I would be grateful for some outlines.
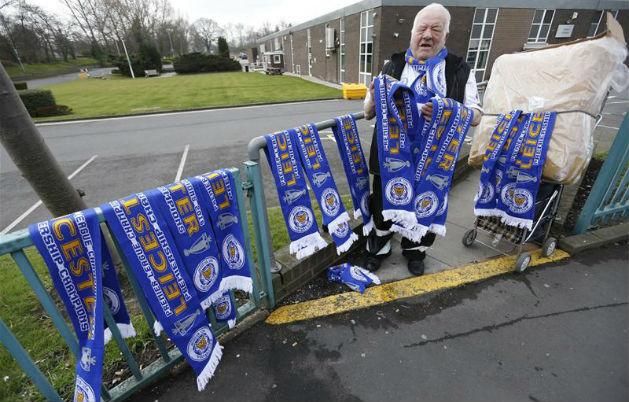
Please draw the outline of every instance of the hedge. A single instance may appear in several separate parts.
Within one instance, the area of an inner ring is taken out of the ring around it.
[[[207,55],[197,52],[181,55],[175,60],[173,64],[175,71],[179,74],[214,72],[235,71],[241,71],[241,66],[239,62],[231,59],[214,55]]]
[[[71,113],[71,109],[64,105],[57,105],[51,90],[33,89],[30,90],[22,90],[18,92],[23,103],[31,117],[42,117],[58,115],[63,115]]]

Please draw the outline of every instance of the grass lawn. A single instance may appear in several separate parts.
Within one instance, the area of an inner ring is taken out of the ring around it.
[[[342,95],[340,90],[317,84],[296,77],[280,76],[268,76],[256,73],[231,72],[187,75],[159,78],[115,78],[103,80],[96,79],[80,80],[49,86],[53,93],[58,104],[67,105],[74,111],[71,115],[56,117],[54,119],[98,117],[200,108],[258,104],[263,103],[332,98],[338,98]]]
[[[8,254],[0,257],[0,316],[22,344],[41,371],[65,400],[70,400],[74,382],[75,360],[48,316],[43,309],[16,265]],[[19,400],[36,401],[43,400],[36,388],[22,371],[5,348],[0,348],[0,402],[6,402]],[[126,340],[140,364],[153,361],[158,355],[145,322],[129,287],[124,273],[119,274],[126,304],[137,332],[139,336]],[[130,374],[118,349],[113,341],[107,345],[103,374],[103,380],[110,389],[113,381],[127,378]],[[278,250],[290,243],[280,207],[268,208],[269,222],[274,250]],[[25,251],[28,257],[48,291],[56,300],[58,309],[65,314],[65,310],[56,294],[49,273],[37,251],[32,247]],[[317,221],[321,225],[321,214],[316,201],[311,200]],[[348,210],[352,208],[350,195],[341,197]],[[251,216],[249,216],[250,232],[252,237]],[[71,322],[66,321],[72,332]]]
[[[5,69],[11,78],[17,77],[23,80],[45,77],[69,73],[78,71],[79,67],[97,65],[98,61],[92,58],[84,57],[78,57],[75,60],[71,59],[67,62],[60,61],[60,62],[48,64],[24,64],[25,71],[22,71],[19,65],[9,66],[5,66]]]

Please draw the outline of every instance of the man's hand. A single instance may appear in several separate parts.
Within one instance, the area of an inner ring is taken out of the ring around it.
[[[481,118],[483,114],[479,109],[473,108],[474,115],[471,124],[471,126],[475,127],[476,126],[480,124]]]
[[[374,83],[372,80],[369,86],[369,91],[365,99],[364,104],[364,111],[365,119],[368,120],[372,119],[375,115],[374,91]]]
[[[432,117],[433,108],[433,104],[432,102],[428,102],[424,104],[423,104],[421,108],[421,112],[424,117],[426,121],[430,121]]]

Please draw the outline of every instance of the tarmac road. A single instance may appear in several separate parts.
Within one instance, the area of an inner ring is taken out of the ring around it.
[[[197,392],[194,374],[187,368],[179,375],[162,380],[153,388],[135,395],[133,399],[140,402],[219,401],[515,401],[535,402],[629,401],[629,317],[627,244],[594,251],[518,275],[512,274],[431,296],[408,299],[377,307],[289,325],[275,326],[260,323],[227,344],[221,364],[204,392]]]

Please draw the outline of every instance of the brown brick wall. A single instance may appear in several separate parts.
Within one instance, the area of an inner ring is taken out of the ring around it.
[[[321,24],[311,27],[312,54],[313,58],[312,76],[321,79],[332,82],[338,82],[338,56],[337,52],[329,52],[326,56],[325,31],[326,25],[336,30],[337,36],[339,31],[339,19],[330,21],[326,24]]]
[[[598,12],[597,10],[569,9],[564,9],[560,10],[556,10],[549,34],[547,42],[551,44],[567,42],[586,37],[589,29],[592,18]],[[555,38],[558,26],[564,24],[571,19],[573,12],[578,12],[578,17],[569,23],[574,25],[572,36],[569,38]]]
[[[356,13],[345,17],[345,41],[346,45],[345,50],[346,57],[345,78],[346,82],[351,82],[355,83],[358,82],[358,78],[359,72],[358,67],[360,32],[360,13]]]
[[[291,51],[290,40],[291,36],[288,33],[282,36],[282,43],[284,55],[284,70],[288,72],[292,72],[292,64]]]
[[[294,62],[296,66],[300,64],[301,74],[304,75],[308,75],[307,47],[307,33],[306,29],[301,31],[295,32],[293,34],[293,52],[295,60]],[[297,72],[297,70],[294,71]]]
[[[493,64],[500,55],[522,51],[524,45],[527,41],[530,30],[531,23],[533,19],[535,10],[528,9],[501,8],[499,10],[494,34],[485,77],[489,79]]]

